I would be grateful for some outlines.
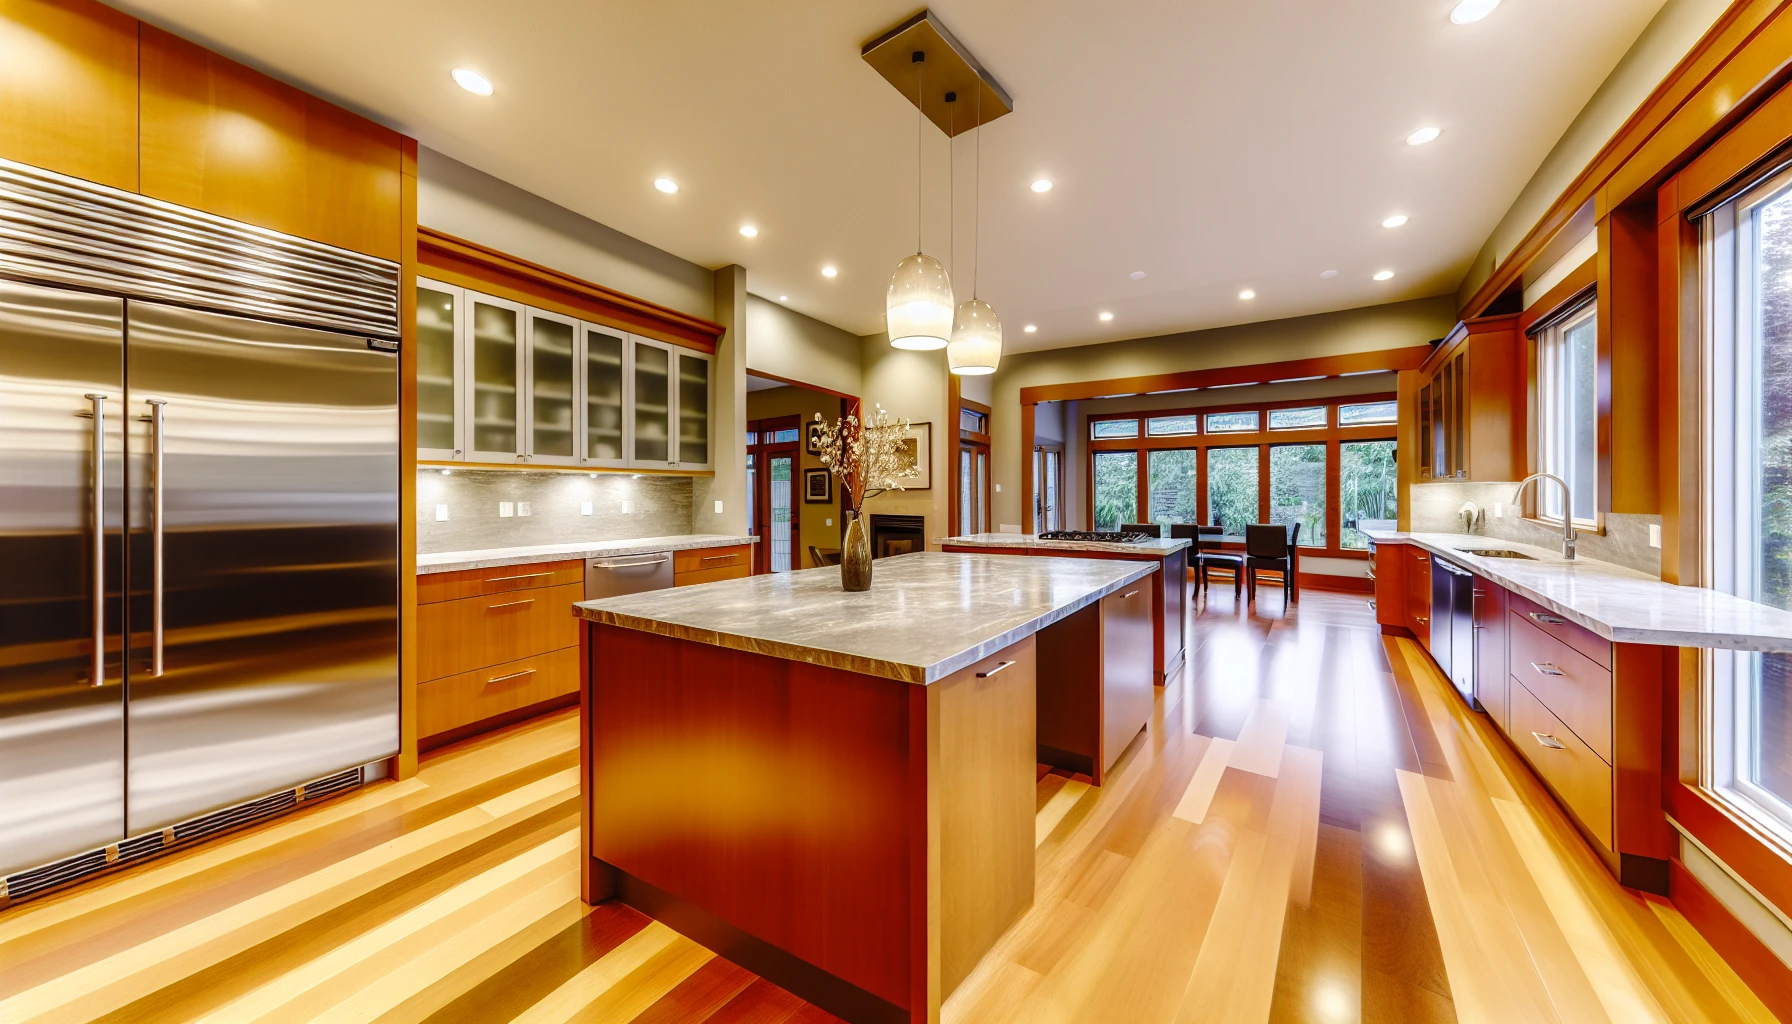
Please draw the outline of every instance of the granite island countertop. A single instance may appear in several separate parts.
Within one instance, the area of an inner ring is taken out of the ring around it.
[[[1481,575],[1615,642],[1723,649],[1792,652],[1792,613],[1709,589],[1669,584],[1638,570],[1586,558],[1565,561],[1558,550],[1481,535],[1364,530],[1378,544],[1402,543],[1415,545]],[[1533,556],[1532,560],[1467,555],[1462,548],[1511,549]]]
[[[420,554],[417,561],[419,575],[444,572],[603,556],[621,556],[669,551],[741,545],[757,542],[757,538],[748,536],[689,534],[610,541],[593,541]]]
[[[1161,569],[1155,562],[1077,558],[1028,558],[923,552],[875,560],[871,590],[857,594],[842,591],[838,566],[772,574],[574,604],[575,615],[590,621],[917,684],[940,680]]]
[[[1138,543],[1118,543],[1091,541],[1045,540],[1034,534],[980,533],[944,538],[941,544],[963,547],[1014,548],[1130,554],[1151,554],[1161,557],[1167,557],[1177,551],[1190,547],[1192,542],[1185,538],[1154,538]]]

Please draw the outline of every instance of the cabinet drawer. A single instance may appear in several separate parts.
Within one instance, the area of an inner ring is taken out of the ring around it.
[[[751,575],[750,566],[745,564],[674,573],[674,587],[694,585],[730,579],[744,578]]]
[[[1596,755],[1569,730],[1520,681],[1514,680],[1510,688],[1511,737],[1514,744],[1570,811],[1606,849],[1613,849],[1613,769]],[[1546,737],[1560,744],[1560,749],[1546,744]]]
[[[418,736],[430,736],[577,691],[579,648],[573,647],[526,659],[505,663],[420,684],[418,688]]]
[[[674,551],[674,574],[720,569],[741,566],[751,569],[751,545],[739,545],[730,547],[682,550]]]
[[[578,645],[578,625],[570,606],[583,598],[583,583],[423,605],[418,610],[418,679],[436,679]]]
[[[418,575],[418,604],[425,604],[583,582],[583,561],[567,560]]]
[[[1612,674],[1566,643],[1535,626],[1530,619],[1513,612],[1508,618],[1509,660],[1511,674],[1599,756],[1609,764],[1612,758]]]
[[[1611,643],[1590,630],[1517,594],[1511,593],[1508,604],[1512,611],[1544,632],[1561,641],[1607,670],[1611,669]]]

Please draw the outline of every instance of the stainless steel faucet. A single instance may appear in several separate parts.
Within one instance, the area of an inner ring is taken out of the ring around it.
[[[1520,504],[1526,486],[1539,479],[1547,479],[1555,482],[1563,489],[1563,557],[1567,560],[1575,560],[1577,538],[1572,519],[1572,496],[1568,484],[1560,477],[1546,473],[1534,473],[1520,482],[1512,500],[1513,505]]]

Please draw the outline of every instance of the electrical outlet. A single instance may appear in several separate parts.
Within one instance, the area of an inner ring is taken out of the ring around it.
[[[831,527],[834,525],[832,518],[826,518],[826,526]]]
[[[1660,549],[1662,546],[1662,528],[1661,524],[1650,524],[1649,529],[1649,543],[1652,548]]]
[[[532,516],[532,502],[519,502],[517,506],[517,513],[519,517],[528,517]]]
[[[724,504],[722,500],[716,500],[714,503],[714,514],[718,515],[723,514],[724,508]]]
[[[513,517],[515,514],[515,504],[512,502],[499,502],[499,517],[504,518]]]
[[[449,521],[449,507],[447,504],[439,503],[435,505],[435,522],[444,522]]]
[[[1502,518],[1503,516],[1504,503],[1496,502],[1493,505],[1493,514],[1494,518]]]
[[[1002,487],[1001,483],[996,483],[994,486],[995,493],[1001,493]]]
[[[586,501],[580,503],[580,516],[591,516],[593,513],[593,502]]]
[[[622,500],[622,510],[623,514],[631,514],[634,509],[634,502],[631,500]]]

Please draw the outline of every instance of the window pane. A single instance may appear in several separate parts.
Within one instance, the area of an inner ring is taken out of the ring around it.
[[[1130,438],[1138,436],[1138,422],[1135,418],[1125,420],[1104,420],[1094,421],[1091,425],[1093,439]]]
[[[1259,428],[1259,415],[1256,410],[1250,411],[1207,414],[1205,418],[1205,430],[1210,433],[1231,432],[1256,432]]]
[[[1058,484],[1060,476],[1060,467],[1061,453],[1054,451],[1048,451],[1045,457],[1046,468],[1045,472],[1046,486],[1044,523],[1047,530],[1057,530],[1062,528],[1058,507]]]
[[[960,429],[982,434],[988,433],[987,418],[984,414],[973,410],[961,408],[960,413]]]
[[[968,448],[961,448],[959,454],[959,529],[965,534],[979,532],[973,515],[973,490],[975,486],[972,476],[972,450]]]
[[[1211,523],[1223,526],[1226,536],[1243,538],[1245,525],[1259,522],[1259,449],[1255,447],[1242,448],[1217,448],[1208,450],[1208,501]]]
[[[1742,312],[1753,319],[1754,372],[1737,376],[1752,383],[1755,413],[1754,489],[1756,600],[1781,609],[1792,609],[1792,387],[1792,288],[1792,192],[1784,192],[1752,210],[1753,252],[1744,256],[1756,265],[1748,270],[1755,309]],[[1752,783],[1784,802],[1792,802],[1792,655],[1768,654],[1756,657],[1749,702],[1744,769]]]
[[[769,513],[770,537],[770,572],[790,572],[793,568],[793,531],[794,525],[792,480],[794,459],[786,454],[769,458],[770,478]]]
[[[1198,522],[1198,486],[1197,469],[1198,449],[1175,449],[1149,452],[1148,471],[1149,522],[1156,524],[1164,523],[1189,524]]]
[[[1322,444],[1280,445],[1271,447],[1270,464],[1270,523],[1282,525],[1300,524],[1298,544],[1303,547],[1324,547],[1326,543],[1325,531],[1326,493],[1326,446]]]
[[[1573,518],[1591,523],[1595,517],[1597,490],[1597,320],[1590,312],[1574,317],[1545,333],[1539,348],[1539,379],[1543,396],[1540,412],[1542,470],[1560,477],[1570,485]],[[1560,518],[1563,513],[1560,489],[1551,484],[1540,486],[1539,508],[1546,517]]]
[[[1347,426],[1392,424],[1397,422],[1398,405],[1396,401],[1344,405],[1339,407],[1339,426]]]
[[[1199,415],[1186,415],[1184,416],[1154,417],[1147,420],[1147,434],[1154,436],[1175,436],[1196,434],[1199,430]]]
[[[799,440],[801,433],[800,429],[790,428],[767,433],[767,443],[793,443]]]
[[[1341,547],[1352,549],[1368,549],[1368,539],[1358,528],[1359,521],[1365,519],[1396,519],[1397,480],[1395,440],[1347,442],[1340,443],[1340,507],[1342,532]]]
[[[1119,530],[1121,524],[1137,521],[1137,481],[1138,465],[1137,452],[1123,452],[1098,452],[1094,454],[1094,525],[1096,530],[1109,531]]]
[[[1269,410],[1269,424],[1271,429],[1310,428],[1316,427],[1321,428],[1327,426],[1327,408],[1323,406],[1301,408]]]

